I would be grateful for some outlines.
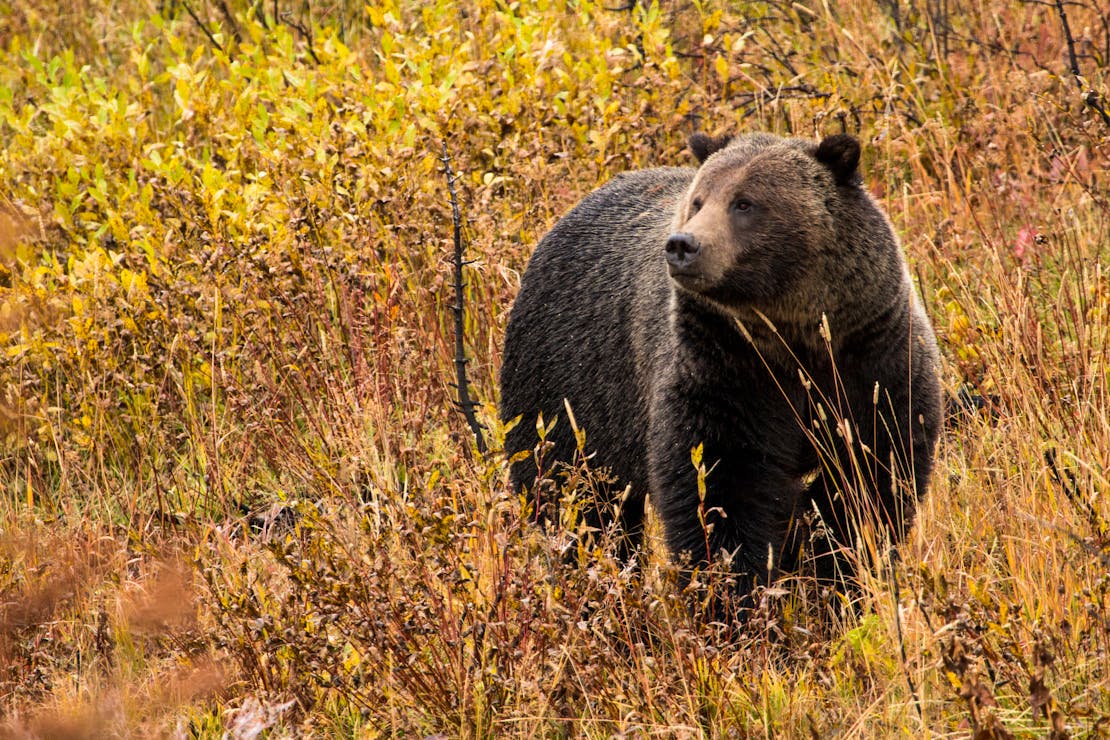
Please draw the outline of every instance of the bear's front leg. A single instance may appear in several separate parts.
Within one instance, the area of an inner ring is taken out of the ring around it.
[[[724,439],[710,428],[686,425],[653,429],[650,460],[653,503],[661,521],[669,550],[678,562],[687,561],[691,570],[726,561],[738,580],[738,589],[746,596],[756,584],[770,582],[780,571],[795,509],[805,490],[801,481],[775,460],[774,450],[759,449],[738,439]],[[691,452],[701,444],[701,463],[696,466]]]

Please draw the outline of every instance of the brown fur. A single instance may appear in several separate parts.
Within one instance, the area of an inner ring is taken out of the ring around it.
[[[791,570],[808,538],[800,524],[816,508],[838,545],[851,545],[861,515],[884,527],[895,541],[903,535],[929,479],[940,418],[937,347],[890,224],[872,197],[859,186],[859,143],[843,134],[817,142],[757,134],[737,137],[693,137],[690,146],[702,164],[697,171],[668,168],[628,173],[586,198],[545,237],[529,264],[508,327],[502,374],[502,418],[523,417],[505,440],[509,452],[534,449],[536,413],[549,421],[571,403],[596,467],[609,468],[616,480],[606,501],[586,513],[591,525],[602,526],[611,519],[608,507],[629,487],[619,515],[631,548],[639,542],[644,496],[650,492],[671,551],[703,564],[724,552],[748,585],[766,570],[769,550],[776,570]],[[556,425],[542,458],[526,457],[513,465],[513,485],[538,491],[535,481],[574,457],[575,440],[567,424]],[[700,500],[690,450],[703,444],[707,474],[704,503]],[[846,567],[832,555],[835,545],[817,553],[817,570],[825,577]],[[845,420],[851,434],[837,436]]]

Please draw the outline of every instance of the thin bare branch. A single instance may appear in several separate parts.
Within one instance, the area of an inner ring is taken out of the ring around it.
[[[480,454],[485,454],[487,449],[482,426],[477,420],[474,409],[479,404],[470,397],[466,366],[468,362],[465,355],[464,339],[465,317],[463,270],[465,264],[462,234],[462,220],[455,185],[457,176],[452,169],[445,139],[443,140],[441,161],[443,165],[452,207],[454,255],[454,278],[455,302],[452,308],[454,315],[456,383],[458,398],[456,404],[462,412],[475,437],[476,446]]]
[[[1110,117],[1102,103],[1100,94],[1092,88],[1088,86],[1080,71],[1075,48],[1075,43],[1069,25],[1063,0],[1055,0],[1055,6],[1061,22],[1067,47],[1070,70],[1085,104],[1096,111],[1106,125],[1110,127]]]
[[[305,42],[307,50],[309,54],[317,65],[320,65],[320,60],[314,50],[314,41],[310,26],[306,26],[293,18],[292,13],[286,12],[281,15],[281,19],[301,35]]]
[[[213,46],[222,53],[226,53],[224,49],[207,27],[200,19],[193,10],[187,0],[182,0],[182,4],[186,11],[199,28],[203,31]]]

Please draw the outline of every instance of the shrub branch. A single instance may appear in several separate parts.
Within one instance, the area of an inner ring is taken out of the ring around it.
[[[466,368],[468,361],[465,355],[464,340],[464,295],[463,266],[470,263],[464,260],[464,250],[462,236],[462,222],[455,184],[458,177],[451,167],[446,141],[442,141],[443,152],[441,159],[446,177],[452,210],[454,253],[454,279],[455,302],[452,306],[454,317],[456,385],[458,393],[457,406],[462,412],[475,437],[478,452],[484,455],[487,449],[482,426],[477,420],[474,409],[478,405],[476,401],[470,398]]]
[[[292,13],[286,12],[281,15],[281,19],[285,22],[299,34],[305,42],[306,48],[309,54],[318,67],[321,63],[320,59],[314,50],[314,39],[311,30],[311,22],[306,25],[294,19]]]
[[[223,47],[209,30],[206,25],[196,14],[187,1],[183,0],[182,5],[195,23],[204,33],[213,46],[222,53],[226,53]]]
[[[1061,22],[1067,47],[1071,74],[1086,105],[1098,112],[1105,125],[1110,126],[1110,116],[1102,104],[1100,94],[1092,88],[1089,88],[1080,72],[1078,61],[1075,49],[1075,44],[1065,10],[1063,0],[1054,0],[1054,4]]]
[[[925,720],[917,688],[910,671],[902,625],[900,589],[896,567],[897,563],[897,553],[892,547],[889,552],[890,577],[893,586],[894,608],[894,615],[901,658],[901,667],[918,716],[924,726]]]

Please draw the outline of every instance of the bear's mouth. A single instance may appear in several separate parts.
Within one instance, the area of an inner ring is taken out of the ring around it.
[[[706,280],[699,270],[693,268],[688,266],[684,267],[677,267],[673,265],[668,265],[668,270],[670,278],[679,285],[688,290],[698,292],[700,288],[705,287]]]

